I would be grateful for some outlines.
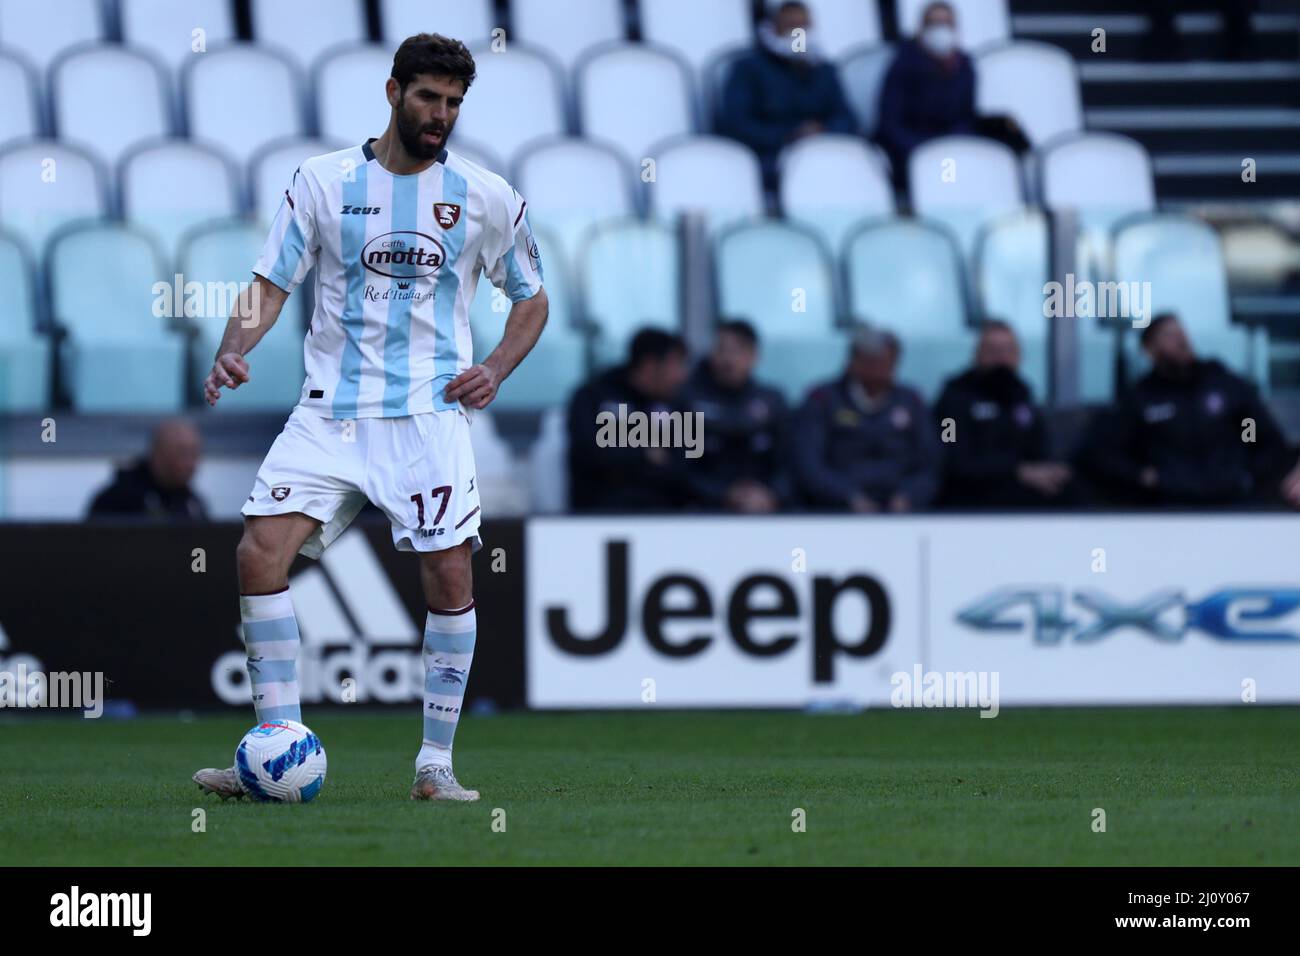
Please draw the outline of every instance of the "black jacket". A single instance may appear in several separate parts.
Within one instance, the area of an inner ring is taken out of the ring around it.
[[[899,44],[897,55],[887,71],[882,87],[877,138],[889,153],[897,169],[905,167],[907,157],[912,150],[927,140],[942,136],[973,133],[976,119],[974,70],[970,58],[960,51],[954,65],[949,69],[933,57],[916,40],[907,40]]]
[[[187,520],[205,520],[207,516],[202,500],[188,487],[177,489],[164,489],[157,484],[149,468],[147,459],[142,459],[119,470],[111,484],[99,492],[93,501],[90,510],[90,517],[113,516],[131,516],[158,519]]]

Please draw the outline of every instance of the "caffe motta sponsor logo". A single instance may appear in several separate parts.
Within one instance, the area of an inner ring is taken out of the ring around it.
[[[362,263],[367,270],[375,274],[400,280],[408,280],[432,276],[443,264],[446,256],[444,247],[433,236],[413,231],[398,231],[384,234],[371,239],[362,250]]]
[[[74,884],[67,893],[56,893],[51,898],[50,926],[61,928],[129,928],[135,937],[148,936],[151,931],[151,893],[136,893],[84,892]]]

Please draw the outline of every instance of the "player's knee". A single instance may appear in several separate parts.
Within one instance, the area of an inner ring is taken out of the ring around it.
[[[281,576],[280,561],[278,549],[254,528],[247,526],[237,546],[236,555],[239,577],[246,585],[254,583],[264,585],[268,578],[277,578]]]
[[[451,608],[466,605],[472,598],[472,582],[468,548],[458,548],[447,551],[426,555],[423,561],[423,574],[428,600],[435,606]]]

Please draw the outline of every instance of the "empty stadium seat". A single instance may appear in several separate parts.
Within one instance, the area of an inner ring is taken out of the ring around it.
[[[74,408],[83,412],[164,412],[177,410],[182,402],[183,340],[172,319],[155,315],[155,307],[165,310],[172,305],[172,274],[148,235],[121,225],[102,223],[62,231],[50,244],[46,260],[52,320],[68,333],[61,345],[60,362]],[[160,293],[154,285],[165,282],[167,291]]]
[[[689,71],[681,60],[665,51],[634,44],[618,44],[595,52],[580,65],[576,78],[580,130],[584,136],[619,150],[639,169],[655,145],[672,138],[690,133],[695,127],[693,95]]]
[[[434,32],[457,39],[471,47],[489,42],[494,24],[493,0],[379,0],[380,30],[387,46],[393,49],[407,37],[420,33]]]
[[[1020,167],[1014,152],[1004,144],[988,139],[966,136],[950,136],[930,140],[913,150],[909,160],[909,191],[913,207],[917,213],[941,223],[954,232],[964,256],[972,255],[977,233],[984,223],[1024,206],[1024,196]]]
[[[649,211],[659,218],[671,218],[688,211],[705,213],[711,227],[718,228],[735,221],[763,215],[764,204],[758,160],[750,150],[735,141],[718,137],[702,136],[682,139],[661,149],[656,156],[655,179],[646,185]]]
[[[655,0],[640,5],[642,38],[646,41],[674,52],[691,66],[697,94],[705,95],[708,85],[706,77],[711,66],[724,51],[738,47],[751,48],[754,40],[749,0],[712,0],[704,4],[696,0]]]
[[[80,146],[114,169],[124,153],[142,142],[169,135],[174,126],[164,69],[145,55],[114,46],[103,46],[78,51],[61,60],[51,72],[51,99],[56,126],[61,140]]]
[[[0,0],[0,46],[19,52],[36,70],[38,79],[44,78],[60,54],[76,46],[105,39],[106,35],[101,3],[97,0],[62,0],[42,3],[29,0]]]
[[[987,44],[1009,39],[1012,34],[1007,0],[948,0],[955,11],[959,44],[963,50],[974,51]],[[931,0],[895,0],[896,20],[900,35],[911,37],[919,31],[922,15]]]
[[[883,155],[859,137],[829,134],[798,140],[784,151],[779,162],[781,207],[787,218],[802,223],[820,234],[832,254],[837,254],[848,231],[863,219],[894,214],[894,196]]]
[[[566,511],[569,503],[567,454],[568,444],[566,411],[562,406],[546,410],[541,418],[538,439],[530,449],[528,467],[530,495],[530,511],[534,514],[556,514]]]
[[[522,147],[531,141],[563,134],[566,128],[562,79],[554,65],[544,54],[523,49],[512,42],[504,52],[492,53],[486,50],[476,50],[477,76],[468,94],[451,143],[452,150],[461,135],[489,147],[510,167],[522,157]],[[521,109],[521,96],[527,95],[527,109]]]
[[[37,82],[34,72],[26,62],[8,52],[0,53],[0,102],[5,103],[5,109],[0,114],[0,147],[9,142],[36,137],[41,131],[41,122],[38,104]]]
[[[843,262],[848,313],[855,320],[894,330],[903,344],[898,379],[919,390],[932,401],[945,379],[963,368],[970,361],[974,337],[968,325],[961,255],[954,241],[944,230],[913,220],[892,220],[864,226],[848,238]]]
[[[708,131],[716,130],[727,83],[737,61],[752,51],[752,44],[728,47],[716,53],[697,76],[697,82],[702,88],[697,91],[701,96],[703,127]]]
[[[493,403],[494,409],[539,409],[564,402],[586,373],[586,345],[584,337],[573,321],[571,285],[567,260],[559,243],[551,233],[539,228],[533,231],[539,247],[549,308],[547,325],[535,348],[504,384]],[[481,278],[470,315],[475,361],[482,361],[500,342],[511,305],[509,298],[495,288],[484,274]]]
[[[297,74],[292,64],[267,51],[248,44],[233,44],[189,61],[185,81],[185,101],[190,133],[193,138],[220,151],[241,168],[245,168],[251,157],[273,140],[302,134],[305,128]]]
[[[513,0],[510,6],[515,37],[523,42],[544,50],[557,60],[566,71],[572,71],[583,54],[597,44],[624,39],[627,34],[622,0],[567,0],[561,13],[552,0]]]
[[[358,144],[382,133],[387,121],[384,97],[385,84],[392,71],[393,52],[378,44],[353,47],[325,56],[317,67],[315,88],[317,125],[323,138]]]
[[[126,221],[151,233],[169,259],[175,260],[183,234],[210,220],[234,216],[239,211],[241,191],[238,178],[226,160],[212,150],[185,140],[172,139],[148,144],[127,155],[120,166],[120,193],[123,215]]]
[[[857,48],[844,54],[838,65],[840,82],[846,99],[858,122],[860,131],[869,138],[875,135],[878,123],[881,92],[887,72],[895,56],[894,47],[887,45]]]
[[[1204,358],[1216,358],[1240,374],[1257,378],[1262,389],[1267,387],[1264,363],[1258,359],[1267,351],[1261,341],[1258,356],[1251,352],[1252,329],[1232,323],[1225,262],[1218,234],[1206,222],[1181,215],[1161,214],[1137,219],[1119,227],[1113,238],[1114,280],[1129,284],[1130,295],[1141,290],[1143,282],[1150,282],[1150,316],[1167,311],[1177,313],[1197,352]],[[1136,335],[1125,336],[1132,360],[1130,372],[1143,372],[1147,365],[1137,346]]]
[[[584,233],[598,221],[629,217],[635,213],[629,168],[624,157],[611,148],[578,138],[560,138],[531,148],[522,158],[514,178],[514,185],[528,202],[531,222],[544,225],[556,236],[568,262],[576,261]]]
[[[482,144],[459,135],[459,128],[450,144],[450,151],[459,155],[464,159],[474,163],[489,171],[496,173],[504,178],[508,176],[510,168],[506,162],[490,148]]]
[[[36,332],[35,282],[30,258],[17,237],[0,233],[0,289],[4,289],[4,300],[0,307],[0,413],[7,414],[36,411],[48,407],[50,396],[50,341]]]
[[[811,31],[816,49],[828,58],[838,59],[856,47],[881,43],[882,35],[877,4],[860,0],[804,0],[811,14]]]
[[[290,139],[272,144],[254,159],[250,167],[250,183],[254,214],[258,223],[269,227],[278,210],[295,172],[304,161],[310,158],[339,150],[346,144],[335,144],[315,139]]]
[[[308,13],[301,5],[280,0],[250,0],[253,40],[288,57],[303,75],[308,75],[314,65],[325,51],[344,44],[358,44],[365,41],[367,34],[365,4],[354,0],[312,0]]]
[[[177,264],[187,283],[198,282],[206,290],[221,290],[220,296],[213,291],[211,308],[205,306],[204,314],[189,319],[197,334],[191,352],[191,380],[194,384],[196,401],[202,400],[202,383],[210,371],[232,307],[221,308],[222,303],[233,303],[239,289],[253,280],[251,269],[266,239],[263,229],[244,222],[230,221],[214,224],[188,236]],[[302,292],[288,298],[277,321],[249,355],[250,380],[237,389],[224,391],[217,407],[221,411],[288,410],[298,401],[305,375],[303,349],[305,330]]]
[[[791,402],[797,402],[811,386],[839,375],[845,360],[845,339],[837,324],[838,317],[832,261],[816,233],[778,220],[744,224],[725,231],[716,240],[715,258],[719,316],[744,319],[752,323],[760,336],[760,359],[755,374],[761,380],[781,389]]]
[[[975,60],[977,107],[978,113],[990,115],[1008,115],[1014,118],[1033,145],[1039,146],[1058,134],[1081,131],[1083,122],[1078,70],[1073,58],[1061,48],[1049,44],[1029,41],[1018,41],[986,49]]]
[[[45,244],[53,232],[75,220],[99,218],[107,214],[108,205],[106,176],[97,162],[80,148],[45,140],[33,140],[0,152],[0,226],[22,237],[35,257],[43,257]]]
[[[236,37],[233,6],[228,0],[187,0],[183,4],[170,0],[118,0],[123,41],[127,45],[149,52],[175,74],[179,74],[187,60],[203,55],[206,49],[223,45]],[[195,30],[202,30],[201,36],[195,37]],[[200,50],[193,49],[201,41]]]
[[[620,223],[606,223],[596,228],[585,245],[577,276],[582,291],[583,313],[595,337],[595,353],[598,367],[625,361],[627,345],[635,331],[644,326],[653,326],[679,332],[682,324],[680,247],[675,230],[663,224],[627,221]]]

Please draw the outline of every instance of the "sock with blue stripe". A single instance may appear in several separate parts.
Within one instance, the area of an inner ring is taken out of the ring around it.
[[[258,723],[286,719],[301,722],[299,688],[296,665],[300,644],[300,637],[288,586],[281,591],[272,594],[240,595],[240,605],[249,679]]]
[[[453,741],[473,656],[476,634],[475,606],[472,600],[465,608],[454,610],[430,609],[426,619],[423,650],[426,677],[424,695],[423,742],[416,761],[417,770],[430,764],[451,767]]]

